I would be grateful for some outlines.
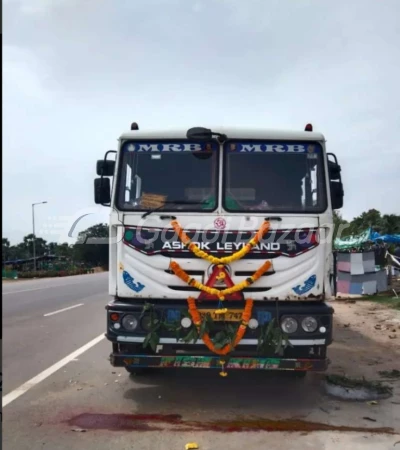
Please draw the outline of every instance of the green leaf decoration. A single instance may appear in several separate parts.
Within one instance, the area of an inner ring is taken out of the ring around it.
[[[215,324],[210,314],[208,312],[205,317],[205,321],[207,322],[207,327],[208,333],[212,332],[215,328]]]
[[[159,343],[160,338],[159,335],[153,332],[152,331],[151,336],[149,342],[150,346],[154,353],[155,352],[156,352],[157,347]]]
[[[183,331],[183,327],[179,326],[180,327],[177,327],[175,331],[175,335],[177,340],[178,341],[182,339]]]
[[[279,354],[281,356],[283,355],[282,342],[282,334],[278,334],[276,338],[276,346],[275,353]]]
[[[179,322],[178,323],[177,321],[172,323],[166,322],[165,322],[162,324],[167,331],[175,332],[177,328],[179,328],[181,326]]]
[[[198,333],[196,328],[194,327],[192,327],[189,332],[186,336],[182,337],[182,341],[186,343],[190,343],[192,341],[196,341],[198,337]]]
[[[203,337],[205,333],[210,333],[212,330],[214,323],[209,313],[207,313],[202,322],[199,329],[199,335],[201,338]]]
[[[142,310],[141,315],[142,316],[147,312],[154,309],[154,305],[150,303],[146,302],[145,303]]]
[[[227,329],[226,327],[225,329],[218,332],[216,334],[213,340],[213,341],[215,348],[219,349],[223,348],[226,344],[230,344],[231,342],[231,338]]]
[[[188,310],[181,312],[181,316],[184,318],[190,318],[192,321],[192,318]]]
[[[149,344],[149,342],[151,338],[151,332],[147,334],[143,343],[143,348],[146,348]]]
[[[228,332],[230,335],[234,335],[235,334],[235,330],[232,324],[228,324],[227,328],[228,330]]]
[[[266,337],[270,335],[271,334],[273,329],[275,325],[275,321],[276,321],[274,317],[269,323],[266,329]]]
[[[274,317],[266,326],[262,327],[260,331],[257,348],[259,353],[265,353],[269,352],[273,350],[275,354],[283,355],[285,350],[288,345],[290,345],[288,336],[281,330],[280,326],[276,323],[276,319]]]

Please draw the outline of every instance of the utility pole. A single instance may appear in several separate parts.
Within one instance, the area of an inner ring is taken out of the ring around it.
[[[35,273],[37,268],[36,261],[36,243],[35,226],[34,207],[36,205],[42,204],[46,204],[48,202],[46,201],[42,201],[44,202],[33,203],[32,206],[32,218],[33,236],[33,251],[34,267],[34,271]]]

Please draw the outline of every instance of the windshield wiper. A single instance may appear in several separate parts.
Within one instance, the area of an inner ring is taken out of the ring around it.
[[[178,200],[174,201],[168,201],[164,203],[164,204],[160,206],[149,210],[145,212],[142,216],[142,218],[144,218],[151,214],[160,210],[166,205],[168,204],[179,205],[199,205],[203,203],[201,202],[194,202],[181,200]]]

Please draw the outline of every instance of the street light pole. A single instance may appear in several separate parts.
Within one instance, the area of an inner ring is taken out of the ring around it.
[[[34,271],[35,273],[37,268],[36,261],[36,245],[35,240],[36,242],[35,227],[34,206],[37,205],[41,204],[45,204],[48,202],[46,201],[42,201],[44,202],[33,203],[32,206],[32,218],[33,236],[33,251],[34,267]]]

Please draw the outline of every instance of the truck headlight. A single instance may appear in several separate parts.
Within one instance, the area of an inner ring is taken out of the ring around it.
[[[138,326],[138,321],[136,317],[132,315],[125,315],[122,320],[122,326],[128,331],[134,331]]]
[[[318,327],[318,323],[316,319],[315,318],[310,316],[303,319],[301,325],[304,331],[309,332],[315,332]]]
[[[298,327],[298,323],[297,320],[291,317],[287,317],[283,319],[281,323],[281,327],[284,332],[288,334],[291,334],[297,331]]]
[[[258,321],[256,320],[258,319],[253,318],[249,320],[248,327],[253,330],[257,329],[257,328],[259,325]]]
[[[182,317],[181,323],[182,327],[186,329],[191,327],[192,323],[192,320],[190,318],[186,317],[184,317],[183,319]]]

